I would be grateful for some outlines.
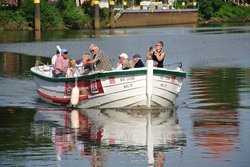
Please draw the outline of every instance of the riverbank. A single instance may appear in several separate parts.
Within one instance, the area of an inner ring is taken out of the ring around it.
[[[16,17],[16,19],[4,20],[0,20],[0,31],[33,31],[34,29],[26,20],[20,17]],[[202,19],[198,19],[196,23],[199,25],[206,24],[246,24],[250,23],[250,17],[248,17],[240,19],[220,18],[216,18],[214,17],[208,20]],[[165,26],[169,26],[173,27],[174,26],[179,27],[179,26],[184,24],[185,23],[180,23],[172,22],[169,24],[165,24]],[[54,30],[70,30],[69,28],[65,27],[61,27],[61,28],[48,29],[44,29],[49,31]],[[94,28],[91,26],[81,27],[82,30],[90,30]],[[110,28],[104,23],[103,22],[101,29],[105,29]],[[153,25],[146,25],[146,23],[145,24],[138,26],[140,27],[144,27],[151,26]],[[120,28],[123,26],[120,26],[116,28]],[[155,24],[156,27],[159,24]],[[136,26],[131,26],[134,27],[138,27]],[[127,22],[125,21],[123,20],[123,22]],[[75,29],[70,29],[72,30],[74,30]],[[194,23],[196,22],[191,22]]]
[[[192,9],[169,9],[165,11],[158,11],[164,13],[172,13],[165,16],[157,14],[158,10],[153,12],[149,10],[146,16],[144,10],[135,11],[131,9],[125,10],[119,15],[129,15],[129,16],[119,17],[115,19],[115,28],[132,27],[142,27],[162,25],[174,25],[192,23],[224,23],[233,22],[237,23],[244,22],[250,22],[250,6],[242,6],[230,3],[226,3],[214,4],[214,6],[201,3],[200,7],[196,11],[198,12],[190,16],[190,12],[184,12]],[[93,7],[89,4],[79,7],[74,6],[71,1],[66,1],[64,5],[59,4],[55,5],[41,1],[41,30],[82,30],[93,29],[94,17]],[[30,0],[24,0],[23,4],[19,9],[18,7],[12,8],[5,8],[0,11],[0,31],[13,31],[34,30],[33,17],[33,9]],[[103,29],[109,28],[110,24],[109,16],[110,14],[110,9],[105,8],[100,10],[100,28]],[[130,16],[132,12],[134,15]]]

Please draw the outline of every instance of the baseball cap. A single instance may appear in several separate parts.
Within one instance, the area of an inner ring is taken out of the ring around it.
[[[132,57],[135,58],[140,58],[142,57],[138,54],[136,54]]]
[[[121,58],[128,59],[128,55],[126,53],[122,53],[118,56]]]
[[[68,54],[68,50],[66,49],[61,49],[61,53]]]

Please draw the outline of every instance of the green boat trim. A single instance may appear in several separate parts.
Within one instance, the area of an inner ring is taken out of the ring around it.
[[[99,73],[89,74],[78,76],[78,80],[81,80],[103,78],[114,76],[123,76],[140,75],[145,74],[147,73],[147,69],[135,69],[137,70],[133,70],[115,71],[108,71],[103,73]],[[64,77],[60,77],[58,78],[41,75],[31,70],[31,73],[32,75],[44,80],[54,82],[74,82],[76,78],[72,77],[67,77],[69,78]],[[166,70],[162,69],[153,69],[154,74],[172,75],[186,78],[186,72]],[[34,66],[33,68],[35,68]]]

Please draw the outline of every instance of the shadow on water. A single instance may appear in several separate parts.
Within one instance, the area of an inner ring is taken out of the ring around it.
[[[160,166],[167,162],[166,155],[170,150],[175,150],[181,153],[183,148],[186,144],[186,139],[179,125],[175,110],[163,108],[156,108],[151,110],[137,109],[132,110],[123,108],[117,109],[100,109],[70,110],[57,108],[53,109],[46,108],[36,109],[2,108],[0,122],[2,128],[0,130],[0,154],[1,165],[27,165],[31,166],[35,164],[44,165],[67,164],[67,162],[71,162],[73,166],[83,164],[91,164],[91,166],[103,166],[108,160],[110,165],[116,166],[120,163],[124,163],[128,166],[155,164]]]
[[[239,137],[240,133],[240,109],[250,109],[250,100],[249,102],[250,94],[250,69],[232,68],[204,68],[206,69],[192,68],[189,74],[191,89],[191,95],[193,103],[188,106],[192,112],[191,115],[193,126],[192,132],[194,137],[194,141],[195,145],[204,149],[200,156],[203,158],[211,158],[222,161],[227,161],[226,154],[236,152],[241,150],[240,146],[241,142]]]

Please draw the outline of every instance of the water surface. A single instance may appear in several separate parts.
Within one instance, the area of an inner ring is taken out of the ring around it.
[[[250,150],[249,138],[250,118],[250,54],[250,39],[249,26],[231,26],[229,27],[199,27],[157,28],[119,29],[112,33],[105,30],[96,38],[87,35],[81,36],[81,32],[71,32],[68,38],[57,40],[58,38],[52,40],[48,39],[35,42],[29,40],[18,42],[15,37],[11,41],[0,43],[0,166],[7,166],[154,166],[202,166],[206,167],[223,166],[248,166]],[[154,45],[157,40],[163,40],[167,57],[164,64],[169,64],[181,61],[188,75],[184,82],[183,87],[177,101],[177,110],[163,110],[159,108],[151,112],[145,109],[131,110],[124,109],[110,110],[72,110],[61,107],[49,105],[39,100],[32,77],[29,70],[34,65],[37,58],[45,63],[49,62],[57,44],[70,50],[70,56],[77,59],[83,53],[87,51],[90,44],[95,43],[99,46],[116,62],[118,55],[122,52],[127,52],[130,58],[137,52],[144,56],[148,46]],[[30,38],[25,35],[19,34],[25,38]]]

